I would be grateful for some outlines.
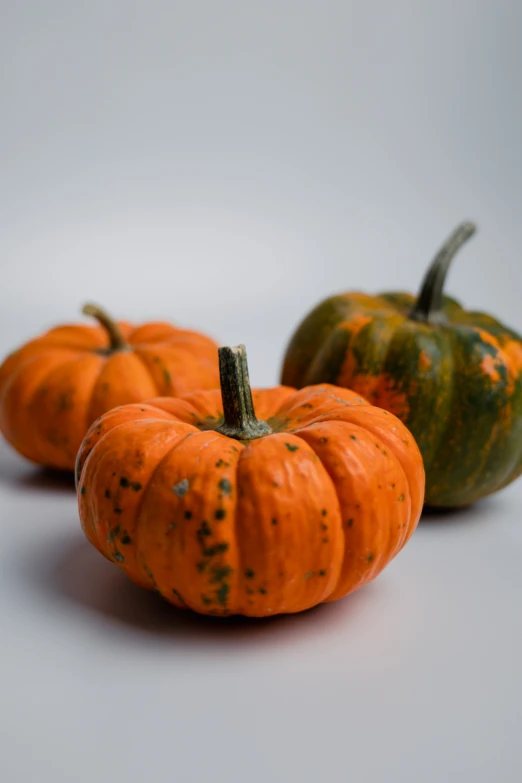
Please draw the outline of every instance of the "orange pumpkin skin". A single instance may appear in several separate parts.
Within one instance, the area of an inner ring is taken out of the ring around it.
[[[81,523],[88,540],[108,559],[118,564],[137,585],[156,590],[175,606],[213,615],[236,614],[259,617],[303,611],[322,602],[337,600],[375,578],[412,535],[422,510],[425,474],[420,453],[411,434],[394,415],[374,407],[353,392],[326,384],[299,390],[283,387],[252,392],[257,415],[269,425],[271,433],[244,442],[217,432],[224,418],[219,390],[189,394],[180,399],[162,398],[117,408],[102,416],[90,429],[79,451],[76,476]]]
[[[0,429],[7,441],[23,456],[40,465],[56,469],[73,471],[78,448],[90,424],[103,413],[118,405],[140,401],[158,394],[183,394],[195,389],[216,387],[219,383],[219,376],[215,342],[202,334],[177,328],[167,323],[147,323],[140,326],[110,322],[114,333],[110,341],[106,329],[98,326],[78,325],[59,326],[32,340],[6,358],[0,368]],[[115,334],[120,342],[110,347],[115,341]]]

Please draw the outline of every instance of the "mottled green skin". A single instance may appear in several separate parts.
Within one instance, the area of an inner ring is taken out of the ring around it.
[[[311,384],[326,382],[355,389],[375,404],[390,410],[401,418],[416,438],[424,460],[427,480],[426,503],[433,506],[452,507],[467,505],[507,485],[522,472],[522,338],[485,313],[467,312],[453,299],[444,296],[445,323],[437,325],[414,321],[408,317],[415,301],[410,294],[388,293],[375,298],[356,293],[336,296],[323,302],[306,317],[293,336],[286,353],[281,383],[299,388]],[[509,345],[516,350],[507,362],[505,348]]]

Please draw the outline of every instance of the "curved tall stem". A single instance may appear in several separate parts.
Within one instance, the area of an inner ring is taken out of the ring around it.
[[[443,289],[452,260],[460,248],[476,232],[476,225],[468,221],[459,225],[442,246],[434,259],[422,283],[418,297],[409,317],[413,320],[424,322],[436,323],[444,320],[443,307]]]
[[[114,351],[122,350],[128,347],[128,344],[124,338],[116,322],[108,315],[104,309],[92,303],[88,303],[83,306],[82,310],[83,314],[96,318],[107,333],[110,341],[109,350]]]

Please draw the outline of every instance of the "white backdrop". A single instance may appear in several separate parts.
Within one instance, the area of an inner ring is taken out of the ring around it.
[[[223,343],[247,343],[253,384],[276,383],[284,346],[298,320],[321,297],[338,290],[416,289],[430,259],[456,222],[471,217],[481,229],[455,262],[448,290],[475,309],[486,309],[522,332],[521,293],[522,200],[522,3],[508,0],[263,0],[91,0],[87,3],[20,0],[0,3],[0,254],[2,268],[0,351],[2,355],[46,326],[76,319],[83,301],[96,300],[119,318],[170,319],[206,330]],[[522,679],[520,483],[462,515],[424,521],[405,551],[376,583],[352,598],[300,618],[222,629],[178,616],[133,588],[83,542],[70,489],[45,479],[3,447],[0,451],[0,683],[0,776],[3,783],[140,782],[165,776],[180,783],[354,781],[515,783],[522,779],[520,740]]]
[[[522,331],[519,303],[522,187],[521,121],[522,3],[475,0],[431,2],[270,1],[266,2],[128,2],[96,0],[87,4],[22,1],[5,6],[1,28],[0,257],[4,266],[0,345],[4,352],[48,324],[77,318],[81,303],[95,299],[122,318],[169,318],[206,329],[225,343],[247,342],[255,384],[274,384],[287,338],[301,315],[319,298],[341,289],[417,288],[429,259],[455,224],[466,217],[478,221],[480,232],[455,264],[449,289],[474,307],[488,309]]]

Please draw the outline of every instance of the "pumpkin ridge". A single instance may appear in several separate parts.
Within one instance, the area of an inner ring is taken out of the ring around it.
[[[143,559],[139,546],[140,540],[140,533],[142,532],[141,515],[147,493],[156,474],[160,470],[164,463],[170,456],[175,449],[188,438],[193,436],[197,431],[186,433],[186,435],[169,447],[166,452],[152,470],[148,480],[143,484],[143,488],[138,506],[135,513],[135,525],[134,540],[136,556],[136,566],[142,578],[149,582],[151,588],[155,588],[155,581],[153,576],[147,570],[142,561]]]
[[[495,337],[481,329],[466,324],[466,337],[470,328],[485,343],[493,348],[496,352],[495,360],[492,365],[484,365],[484,359],[481,365],[482,369],[489,374],[491,373],[492,383],[505,382],[505,391],[504,410],[511,412],[506,416],[512,416],[512,409],[518,376],[509,355],[504,351],[501,342]],[[482,482],[478,479],[485,474],[488,464],[492,458],[493,450],[499,447],[499,442],[505,434],[504,430],[505,424],[501,416],[492,427],[489,438],[483,449],[477,464],[476,470],[470,477],[476,485],[484,483],[485,477]],[[520,460],[520,455],[515,452],[510,462],[504,463],[504,474],[500,480],[500,486],[507,478],[509,484],[509,477]],[[500,372],[501,368],[504,372],[504,379]],[[500,361],[502,364],[502,368],[498,366]],[[486,354],[487,358],[493,354]]]
[[[156,387],[149,372],[144,370],[142,363],[133,349],[123,352],[114,352],[106,356],[106,362],[100,369],[98,380],[93,389],[89,411],[91,422],[110,410],[123,404],[130,404],[149,399],[155,396]],[[107,393],[112,394],[108,390],[113,390],[118,387],[118,402],[107,398]],[[123,379],[127,380],[124,394],[123,385]],[[136,388],[141,388],[141,394],[136,394]],[[122,372],[122,362],[127,372]],[[138,367],[143,374],[138,377]],[[143,389],[144,383],[148,388]],[[128,379],[132,376],[132,382]]]
[[[84,422],[83,433],[79,441],[73,442],[69,445],[76,456],[81,444],[83,438],[89,427],[90,423],[88,416],[92,391],[97,382],[101,368],[105,362],[104,357],[96,355],[95,353],[87,352],[82,355],[56,366],[48,373],[44,377],[41,381],[36,391],[27,406],[29,416],[34,417],[36,433],[36,438],[40,453],[42,453],[41,442],[45,440],[43,426],[47,425],[48,421],[42,422],[35,414],[35,409],[37,402],[37,397],[43,387],[48,386],[52,386],[52,380],[54,376],[66,371],[70,376],[80,363],[93,360],[91,358],[96,358],[99,363],[92,377],[89,392],[85,397],[85,407],[82,418]]]
[[[415,394],[410,390],[416,381],[412,381],[409,389],[399,382],[392,369],[396,363],[391,358],[396,345],[405,339],[408,332],[413,335],[414,345],[420,347],[417,339],[422,325],[405,319],[394,332],[388,345],[379,372],[379,378],[391,377],[395,388],[407,402],[407,409],[400,410],[388,404],[381,404],[384,400],[370,398],[370,402],[396,415],[406,426],[410,427],[411,418],[425,404],[415,399]],[[445,390],[449,397],[446,410],[451,411],[452,405],[452,398],[454,391],[454,357],[450,349],[452,333],[446,326],[439,326],[438,335],[445,335],[444,339],[446,347],[444,355],[450,359],[449,377],[452,381],[445,384]],[[430,434],[430,443],[436,438],[436,443],[432,450],[431,461],[423,457],[424,466],[427,473],[438,452],[440,444],[445,443],[447,432],[446,428],[435,428],[435,435]],[[409,378],[406,372],[402,372],[400,378]],[[419,354],[424,350],[421,348]]]
[[[393,448],[386,448],[386,456],[393,461],[395,469],[400,472],[408,493],[408,524],[404,529],[404,533],[398,537],[395,548],[391,550],[386,560],[381,565],[376,561],[375,566],[380,566],[370,579],[364,581],[370,581],[377,576],[405,545],[415,530],[415,524],[410,532],[412,517],[412,512],[414,505],[414,499],[412,493],[408,474],[400,457]],[[359,423],[331,418],[326,413],[321,420],[307,425],[303,429],[307,430],[316,428],[322,424],[330,424],[339,425],[343,428],[357,433],[360,439],[362,433],[364,437],[370,439],[374,437],[381,439],[381,434],[373,432],[371,428]],[[337,485],[327,465],[321,460],[323,466],[329,474],[336,488]],[[388,545],[391,538],[391,529],[389,524],[386,528]],[[343,575],[341,570],[337,584],[331,594],[336,593],[340,581]],[[303,438],[308,445],[317,453],[313,444]],[[342,533],[346,543],[346,534],[343,527]],[[361,459],[361,467],[365,467]],[[383,548],[381,543],[379,549]]]
[[[14,376],[18,374],[21,370],[26,368],[30,364],[40,358],[46,358],[48,354],[53,355],[59,350],[64,352],[64,354],[71,353],[78,353],[83,355],[91,353],[89,349],[82,351],[80,349],[64,347],[57,349],[51,345],[48,350],[32,354],[24,358],[21,362],[16,364],[13,371],[6,375],[4,381],[0,383],[0,404],[3,397],[4,391]],[[20,349],[18,351],[14,351],[6,357],[2,365],[2,367],[19,353]]]
[[[326,602],[330,600],[332,595],[336,593],[343,577],[343,568],[346,556],[347,546],[346,534],[343,523],[343,516],[336,483],[330,469],[322,460],[313,444],[304,438],[297,431],[293,433],[311,448],[321,462],[331,481],[334,488],[337,499],[339,510],[341,532],[343,543],[343,555],[340,568],[339,573],[335,582],[330,590],[323,600]],[[322,420],[306,424],[303,430],[312,428],[323,423],[328,424],[334,423],[341,424],[346,423],[333,420],[326,418],[320,419]],[[361,425],[349,425],[351,429],[355,429],[356,431],[367,432]],[[335,408],[332,412],[335,413]],[[371,578],[366,581],[371,581]]]
[[[28,399],[25,404],[26,411],[30,411],[37,394],[56,368],[60,366],[59,364],[53,363],[52,367],[44,374]],[[23,362],[21,366],[10,376],[6,384],[2,393],[2,403],[11,385],[13,385],[22,369],[27,367],[28,362]],[[35,444],[33,440],[32,447],[38,456],[38,460],[31,456],[31,460],[36,462],[42,458],[41,444],[37,444],[35,449]],[[30,358],[29,362],[35,362],[43,358],[41,354]]]
[[[299,517],[299,533],[304,535],[302,547],[308,556],[315,560],[321,552],[310,547],[308,540],[309,529],[313,524],[299,502],[288,504],[288,489],[302,483],[303,477],[293,461],[304,453],[308,469],[313,471],[314,480],[322,489],[323,495],[335,499],[335,511],[340,515],[339,499],[330,475],[309,444],[294,433],[278,432],[264,438],[255,439],[246,445],[238,461],[238,483],[251,484],[253,473],[248,461],[260,458],[254,453],[270,449],[272,458],[267,458],[266,451],[259,469],[265,478],[271,478],[270,471],[274,464],[284,468],[284,478],[278,486],[278,492],[283,492],[283,500],[276,500],[274,506],[270,505],[271,514],[278,508],[274,531],[287,530],[284,535],[286,547],[290,541],[295,560],[289,555],[284,567],[290,569],[285,575],[287,583],[282,593],[278,593],[270,613],[262,606],[244,611],[248,616],[267,616],[301,611],[326,600],[331,591],[319,583],[316,596],[311,603],[307,578],[300,569],[302,557],[298,540],[292,543],[292,525],[285,529],[285,521],[277,518],[280,512],[293,516],[293,524],[296,525],[296,513]],[[263,547],[261,571],[270,571],[281,545],[279,541],[278,550]],[[239,496],[237,511],[240,528],[242,504],[248,503],[248,497],[256,509],[264,504],[259,502],[259,489],[255,498],[249,498],[248,492]],[[339,544],[344,547],[344,534],[336,528],[337,543],[331,554],[330,563],[340,560],[338,553]],[[252,558],[247,562],[242,548],[241,557],[243,565],[252,565]],[[263,512],[256,512],[256,521],[259,525],[263,517]],[[325,536],[323,543],[328,547],[332,545]],[[254,572],[246,580],[254,579]],[[289,476],[295,476],[295,481],[289,480]],[[333,506],[328,506],[330,512],[334,511]],[[242,575],[240,584],[245,584]],[[300,445],[293,442],[294,437]],[[315,511],[319,516],[319,507]],[[328,518],[331,524],[331,513]]]
[[[231,447],[238,448],[235,444],[217,433],[196,431],[191,438],[189,463],[192,467],[192,472],[187,472],[183,481],[174,488],[175,494],[182,498],[188,493],[188,498],[195,482],[196,498],[200,498],[204,507],[207,502],[201,488],[207,488],[209,476],[213,484],[212,489],[211,508],[201,509],[196,513],[193,506],[189,517],[185,516],[182,523],[176,522],[176,527],[161,558],[160,571],[155,573],[158,589],[166,599],[170,600],[171,593],[193,611],[202,612],[201,594],[209,598],[207,590],[214,594],[220,589],[225,591],[219,600],[224,614],[233,613],[234,595],[237,590],[237,539],[232,539],[232,531],[235,527],[235,511],[232,517],[229,503],[235,507],[238,498],[230,493],[222,489],[219,481],[214,484],[216,455],[228,448],[232,459],[239,458],[238,451],[232,454]],[[176,449],[186,446],[187,437],[177,442],[165,459],[174,463],[177,469],[186,464],[187,456],[186,451],[179,460],[175,456]],[[164,472],[158,480],[159,486],[169,475],[170,464],[157,467]],[[169,583],[165,585],[165,562],[170,566]],[[194,544],[197,550],[196,562],[188,559],[187,550],[194,555]],[[184,554],[185,561],[180,564],[178,546]],[[214,542],[209,546],[209,536],[215,536]],[[175,476],[171,474],[167,482],[172,483]],[[232,473],[227,480],[227,486],[231,483]],[[151,540],[145,543],[150,550]],[[211,578],[217,574],[216,582]]]
[[[238,565],[236,578],[237,580],[237,596],[239,611],[241,611],[242,600],[241,595],[245,588],[252,589],[245,584],[245,580],[254,579],[255,575],[255,571],[248,568],[248,573],[244,573],[248,562],[245,552],[246,543],[243,539],[242,531],[240,529],[240,495],[238,490],[238,499],[235,506],[234,521],[234,532],[236,537],[237,547],[237,559]],[[233,441],[242,447],[235,468],[235,486],[239,487],[241,469],[242,463],[249,458],[250,454],[249,447],[254,441],[247,442]],[[249,615],[249,611],[247,607],[241,613],[247,616]],[[248,601],[250,595],[247,593],[244,601]]]
[[[412,446],[414,451],[421,454],[413,437],[407,428],[397,417],[393,417],[396,423],[391,435],[383,425],[385,420],[379,421],[375,414],[376,409],[387,418],[393,416],[383,409],[376,408],[371,406],[358,406],[353,408],[341,408],[334,411],[333,415],[327,414],[323,415],[322,421],[338,420],[345,421],[344,416],[346,414],[350,426],[361,426],[365,432],[370,433],[393,450],[406,475],[410,475],[405,466],[406,461],[404,448],[400,444]],[[419,485],[419,490],[413,493],[410,480],[408,483],[413,507],[420,506],[424,492],[424,466],[422,472],[423,478]]]
[[[132,345],[132,349],[133,353],[143,366],[151,379],[153,383],[156,388],[156,394],[153,396],[164,396],[163,393],[164,390],[160,387],[156,380],[153,376],[147,364],[143,358],[140,352],[143,348],[138,348],[138,346]]]
[[[438,497],[447,491],[447,485],[441,484],[442,474],[446,469],[440,467],[448,458],[448,446],[452,441],[452,434],[455,428],[459,423],[459,414],[466,411],[468,405],[462,397],[468,392],[465,383],[467,376],[455,369],[455,357],[458,352],[464,353],[469,350],[469,338],[480,338],[473,326],[468,323],[454,323],[450,325],[441,327],[448,335],[451,347],[448,353],[452,363],[452,367],[447,385],[450,389],[451,395],[448,415],[444,426],[440,432],[439,444],[430,463],[426,467],[427,476],[426,499],[426,504],[437,506],[438,502],[432,502],[432,494],[435,490]],[[480,475],[490,455],[486,448],[492,434],[491,432],[487,442],[482,443],[481,449],[476,449],[474,454],[476,462],[472,473],[466,470],[468,490],[462,481],[459,486],[459,498],[453,502],[454,506],[466,505],[474,500],[463,499],[477,486],[476,480]],[[455,452],[450,451],[449,456],[455,461],[457,456]],[[497,350],[493,342],[485,341],[492,349]],[[475,423],[479,427],[483,423],[482,419]],[[450,491],[455,495],[455,490]],[[480,497],[485,496],[480,492]]]
[[[109,434],[124,427],[128,424],[136,424],[136,422],[125,421],[109,429],[107,429],[90,449],[86,457],[82,458],[84,450],[83,445],[95,426],[96,422],[93,423],[88,431],[81,447],[77,455],[77,464],[83,458],[80,473],[77,467],[75,471],[77,478],[77,490],[83,480],[83,476],[91,459],[91,455],[96,453],[98,445],[103,443]],[[96,527],[92,525],[90,527],[92,538],[96,540],[98,549],[103,552],[103,548],[101,544],[98,531]],[[92,515],[88,515],[86,519],[92,519]],[[149,419],[145,419],[140,421],[152,421]]]
[[[83,476],[88,467],[92,454],[97,456],[96,452],[99,451],[98,446],[103,443],[110,434],[128,426],[131,428],[138,428],[143,424],[149,424],[153,422],[169,422],[169,419],[156,418],[152,417],[135,420],[126,420],[106,430],[91,448],[88,452],[86,457],[84,457],[84,448],[82,444],[77,456],[77,463],[82,459],[81,471],[76,470],[75,473],[78,477],[77,490],[83,480]],[[96,528],[91,526],[91,532],[92,536],[99,544],[98,549],[103,553],[103,542],[100,543],[98,531]],[[95,429],[96,422],[94,422],[84,439],[84,445],[89,436],[90,432]],[[144,491],[140,501],[141,504],[145,493]],[[191,432],[186,435],[195,434]],[[195,428],[193,432],[198,432]],[[176,420],[172,419],[173,424]],[[187,426],[184,422],[180,422]]]

